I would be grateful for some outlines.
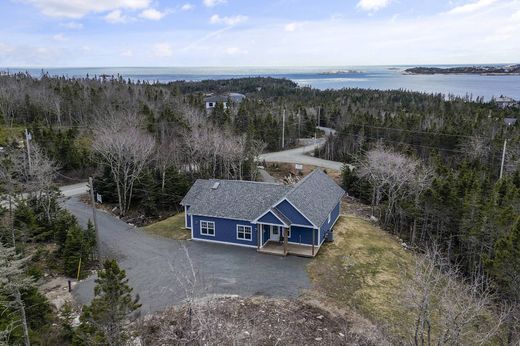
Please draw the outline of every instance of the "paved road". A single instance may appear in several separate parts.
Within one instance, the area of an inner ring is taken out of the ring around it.
[[[278,152],[263,154],[259,156],[259,161],[272,162],[297,163],[307,165],[311,165],[326,168],[326,169],[341,170],[344,164],[340,162],[326,160],[308,155],[318,148],[324,145],[327,140],[324,138],[319,138],[314,141],[314,143],[297,148]],[[326,135],[333,134],[336,132],[334,129],[319,127],[318,128],[324,131]]]
[[[308,288],[310,284],[305,268],[310,260],[293,256],[281,257],[257,253],[254,249],[190,241],[177,241],[149,235],[104,212],[98,212],[98,221],[100,232],[101,256],[116,258],[121,266],[126,270],[130,285],[134,288],[134,292],[139,293],[144,313],[159,311],[169,306],[182,302],[186,296],[185,292],[190,286],[186,284],[186,278],[190,276],[189,264],[183,245],[187,250],[195,268],[198,283],[195,288],[199,296],[210,294],[234,294],[243,296],[260,295],[278,297],[297,297],[303,289]],[[64,206],[76,216],[83,227],[92,216],[91,210],[75,196],[64,201]],[[93,298],[94,276],[77,284],[73,292],[79,303],[87,303]]]
[[[69,197],[82,194],[88,192],[88,183],[84,182],[83,183],[79,183],[71,185],[63,186],[59,188],[61,192],[65,197]]]

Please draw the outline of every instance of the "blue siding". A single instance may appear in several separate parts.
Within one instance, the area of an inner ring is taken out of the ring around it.
[[[263,225],[263,242],[262,246],[266,244],[269,239],[270,235],[270,226],[268,225]]]
[[[256,226],[246,221],[241,221],[229,219],[193,215],[193,238],[213,241],[217,241],[252,246],[257,246],[257,237]],[[241,240],[237,239],[237,225],[241,225],[252,226],[252,237],[251,241],[247,240]],[[200,234],[200,220],[205,221],[211,221],[215,223],[215,236],[209,236]]]
[[[185,224],[187,224],[187,228],[191,228],[191,217],[189,213],[189,208],[191,207],[187,206],[186,207],[186,213],[185,217],[188,219],[186,219],[187,223]]]
[[[312,224],[286,200],[281,201],[276,207],[276,209],[277,209],[281,212],[290,220],[292,224],[305,225],[312,226]],[[309,196],[310,199],[313,196]]]
[[[331,212],[331,214],[330,222],[329,223],[327,219],[320,228],[320,230],[319,245],[323,241],[326,236],[326,235],[332,228],[335,222],[339,216],[340,210],[340,203],[342,202],[338,202],[337,204]]]
[[[291,235],[288,240],[289,242],[305,244],[310,245],[312,245],[312,235],[313,229],[311,228],[302,227],[298,226],[291,226]],[[317,244],[317,239],[315,239],[315,244]],[[317,238],[317,235],[314,236]]]
[[[283,224],[270,210],[269,212],[257,221],[260,223],[265,223],[274,224],[278,225],[283,226]]]

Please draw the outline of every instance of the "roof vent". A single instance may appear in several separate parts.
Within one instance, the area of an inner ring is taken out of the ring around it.
[[[213,190],[219,189],[217,188],[220,186],[220,182],[215,182],[211,188]]]

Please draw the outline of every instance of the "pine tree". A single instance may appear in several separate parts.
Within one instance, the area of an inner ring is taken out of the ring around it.
[[[88,246],[85,240],[85,232],[79,226],[75,225],[69,229],[62,253],[64,269],[65,274],[70,277],[76,277],[78,274],[78,268],[81,259],[83,263],[82,267],[79,273],[81,279],[83,271],[82,270],[86,263],[89,255]]]
[[[499,238],[494,247],[495,257],[489,262],[495,281],[498,285],[499,292],[512,308],[509,318],[509,323],[508,344],[515,344],[515,342],[520,342],[520,327],[518,323],[520,320],[520,227],[520,217],[518,217],[516,222],[508,234]]]
[[[98,272],[98,276],[94,290],[95,296],[90,305],[83,307],[83,312],[80,318],[81,324],[74,339],[73,344],[80,345],[99,344],[118,345],[122,345],[128,337],[124,328],[126,319],[141,306],[138,302],[139,296],[132,298],[132,289],[128,284],[125,271],[120,268],[115,260],[106,260],[103,265],[103,269]]]

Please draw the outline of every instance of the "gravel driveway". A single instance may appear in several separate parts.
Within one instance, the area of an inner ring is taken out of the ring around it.
[[[105,257],[116,258],[122,268],[126,270],[129,283],[140,296],[143,314],[163,310],[171,305],[181,303],[186,297],[186,290],[195,289],[197,296],[226,294],[234,294],[242,296],[261,295],[272,297],[297,297],[303,289],[308,288],[310,284],[305,268],[310,260],[293,256],[281,257],[257,253],[255,249],[191,241],[177,241],[149,235],[104,212],[98,212],[98,221],[100,232],[101,255]],[[92,217],[92,210],[75,196],[64,201],[64,206],[75,215],[82,226],[86,226],[88,219]],[[72,293],[80,304],[88,303],[93,298],[94,276],[77,284]],[[193,279],[186,251],[191,259],[195,273],[196,284],[192,285],[187,284],[187,279]]]

